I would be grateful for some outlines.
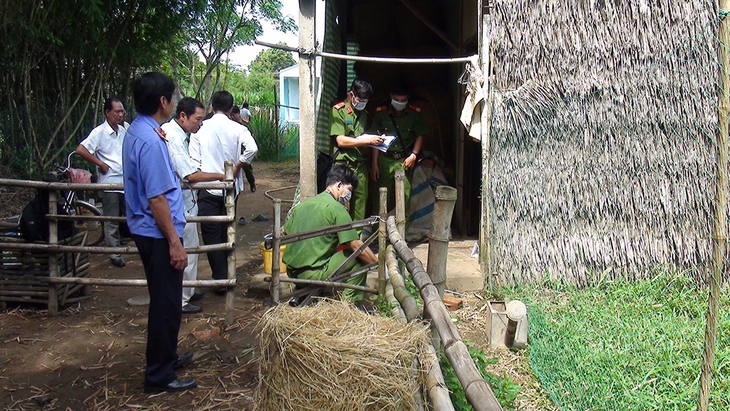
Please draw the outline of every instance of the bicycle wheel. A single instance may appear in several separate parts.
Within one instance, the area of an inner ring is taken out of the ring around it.
[[[97,246],[104,238],[103,222],[98,221],[86,220],[84,221],[76,221],[76,231],[79,232],[85,231],[87,234],[86,239],[83,245],[90,246]],[[74,203],[74,208],[76,212],[76,215],[85,216],[100,216],[101,214],[99,209],[87,202],[80,200],[76,200]]]

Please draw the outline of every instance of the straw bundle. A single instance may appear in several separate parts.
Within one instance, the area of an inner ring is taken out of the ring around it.
[[[602,275],[641,278],[658,265],[684,268],[708,265],[710,258],[710,230],[713,212],[715,136],[717,125],[716,43],[717,3],[706,0],[693,2],[664,0],[628,2],[594,1],[571,2],[510,0],[495,2],[491,42],[493,73],[490,82],[494,94],[490,152],[490,199],[492,208],[494,271],[507,282],[539,281],[546,278],[577,284],[596,282]]]
[[[325,300],[317,305],[293,309],[283,304],[270,310],[259,321],[261,355],[259,360],[260,382],[255,394],[256,410],[399,410],[417,410],[416,394],[422,389],[426,369],[431,364],[422,364],[420,369],[413,369],[419,359],[426,358],[426,327],[413,323],[405,325],[388,318],[368,315],[343,302]]]

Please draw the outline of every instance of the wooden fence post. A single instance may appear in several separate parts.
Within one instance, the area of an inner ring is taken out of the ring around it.
[[[273,241],[271,271],[271,281],[270,292],[274,304],[279,304],[280,300],[280,251],[281,243],[280,239],[281,235],[281,199],[277,197],[274,201],[274,218]]]
[[[440,186],[436,188],[435,196],[435,200],[432,224],[429,236],[429,244],[427,262],[427,272],[432,282],[438,291],[439,297],[443,300],[446,278],[446,269],[448,257],[448,250],[450,229],[453,212],[457,195],[457,191],[454,187]],[[432,342],[435,348],[439,349],[441,344],[438,333],[434,332]]]
[[[227,262],[228,280],[236,279],[236,266],[235,243],[236,239],[235,224],[236,224],[235,217],[236,210],[235,199],[235,182],[232,188],[225,190],[226,195],[225,199],[226,215],[230,218],[227,229],[227,242],[233,246],[229,251]],[[233,322],[233,317],[235,302],[235,287],[228,287],[226,294],[226,305],[225,324],[230,326]],[[234,180],[232,165],[228,161],[225,165],[225,178],[226,182],[233,182]]]
[[[58,285],[52,282],[49,283],[48,298],[48,311],[50,316],[54,316],[57,315],[59,307],[58,300]],[[58,252],[54,250],[49,250],[48,255],[49,278],[57,278],[59,274],[58,261]],[[49,244],[58,244],[58,224],[55,218],[48,219],[49,229]],[[49,198],[48,202],[49,210],[49,214],[53,215],[57,214],[58,195],[58,191],[54,189],[48,189]]]
[[[379,237],[378,240],[379,251],[378,258],[379,259],[378,266],[378,288],[379,296],[384,297],[386,285],[387,282],[385,277],[386,257],[385,253],[387,236],[386,224],[385,220],[387,217],[387,188],[382,186],[379,190],[379,214],[381,219],[379,223],[378,232]]]

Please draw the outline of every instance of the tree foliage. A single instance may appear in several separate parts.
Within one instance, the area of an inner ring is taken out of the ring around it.
[[[89,123],[98,119],[104,97],[111,95],[125,96],[128,92],[131,79],[142,68],[154,66],[165,51],[173,33],[199,11],[201,3],[194,1],[170,0],[149,0],[142,2],[131,0],[68,0],[63,2],[48,0],[22,0],[18,2],[0,2],[0,46],[3,57],[0,61],[0,110],[3,114],[0,136],[3,140],[11,138],[22,139],[28,151],[20,156],[10,150],[0,151],[0,164],[18,167],[19,156],[26,176],[36,175],[46,170],[59,151],[75,145],[81,135],[87,132]],[[2,147],[7,141],[0,141]]]
[[[190,45],[191,50],[203,57],[202,77],[198,77],[198,73],[194,67],[187,67],[191,77],[190,85],[195,89],[196,98],[207,102],[213,92],[219,88],[221,77],[221,63],[225,55],[238,46],[246,44],[252,44],[256,37],[262,34],[263,30],[261,23],[266,20],[271,23],[279,30],[285,32],[294,30],[296,26],[292,18],[281,14],[281,0],[208,0],[206,6],[195,16],[193,25],[183,33]]]

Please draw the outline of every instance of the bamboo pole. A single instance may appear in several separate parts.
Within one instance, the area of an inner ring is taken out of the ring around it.
[[[98,191],[123,190],[123,183],[73,183],[47,182],[31,180],[21,180],[0,178],[0,186],[34,188],[44,190],[59,190]],[[181,188],[204,189],[233,189],[235,185],[231,182],[210,182],[188,183],[183,183]]]
[[[718,60],[719,64],[718,77],[718,124],[716,166],[717,171],[713,250],[712,271],[708,281],[709,285],[708,308],[706,316],[705,336],[701,369],[697,411],[708,411],[711,392],[712,378],[715,367],[715,356],[719,309],[719,290],[725,263],[727,222],[726,215],[728,188],[727,170],[728,164],[728,131],[730,108],[730,30],[728,19],[730,11],[730,0],[719,0],[719,8],[721,17],[718,35]]]
[[[379,212],[380,220],[378,230],[379,239],[378,270],[378,288],[380,296],[384,296],[386,284],[387,283],[385,273],[385,256],[384,251],[386,247],[387,233],[385,220],[387,216],[387,188],[382,186],[379,190]]]
[[[324,227],[292,234],[280,235],[280,244],[283,245],[316,237],[326,234],[335,233],[342,231],[375,225],[379,221],[379,217],[375,216],[366,219],[338,225]],[[270,244],[264,244],[267,249],[274,246]]]
[[[446,186],[438,186],[435,192],[435,199],[432,223],[429,235],[429,244],[427,262],[428,274],[432,282],[438,291],[439,298],[442,302],[446,281],[446,269],[448,257],[448,250],[450,227],[454,208],[457,197],[457,189]],[[437,333],[432,333],[432,343],[436,348],[440,348],[441,342]]]
[[[347,279],[366,272],[377,266],[377,262],[372,264],[368,265],[346,273],[343,273],[337,276],[329,278],[327,281],[337,282],[341,282]],[[316,287],[308,287],[304,289],[296,290],[289,298],[295,298],[311,293]]]
[[[289,278],[283,277],[285,278],[280,278],[280,282],[297,284],[312,285],[324,287],[330,287],[340,289],[351,289],[364,292],[373,294],[377,294],[378,290],[370,287],[351,284],[333,281],[321,280],[313,280],[305,279]],[[265,278],[264,281],[271,281],[271,278]]]
[[[147,279],[109,279],[82,277],[55,277],[48,279],[48,283],[55,284],[78,284],[91,285],[114,286],[147,286]],[[236,286],[236,278],[230,278],[223,280],[183,280],[183,287],[197,287],[202,288],[225,287],[231,288]]]
[[[227,226],[227,243],[231,245],[227,258],[227,269],[228,279],[235,282],[236,278],[236,264],[235,241],[236,239],[235,224],[236,205],[235,188],[231,187],[225,191],[225,199],[226,215],[231,219]],[[233,322],[233,317],[235,306],[235,287],[229,287],[226,294],[225,315],[225,324],[230,326]],[[225,181],[231,183],[234,181],[233,168],[231,163],[225,162]]]
[[[416,300],[408,292],[405,286],[405,281],[400,271],[395,251],[392,245],[388,245],[385,251],[380,253],[385,255],[387,265],[390,277],[389,283],[392,285],[394,295],[399,302],[408,321],[411,321],[418,317],[420,313]]]
[[[272,261],[272,269],[270,291],[274,304],[279,304],[280,300],[280,258],[281,236],[281,200],[277,198],[274,201],[274,223],[273,238]]]
[[[405,210],[405,199],[404,186],[405,173],[401,168],[395,171],[394,179],[395,177],[395,217],[398,230],[402,238],[406,238],[406,228],[407,210]]]
[[[30,243],[0,243],[0,250],[16,250],[37,251],[60,252],[73,252],[78,253],[82,252],[94,254],[106,254],[110,253],[133,254],[138,252],[136,247],[127,246],[123,247],[80,246],[73,246],[54,244]],[[216,250],[231,250],[235,247],[233,243],[220,243],[222,244],[207,245],[185,248],[186,252],[193,253],[203,253]]]
[[[49,214],[45,216],[48,220],[52,219],[56,220],[87,221],[118,222],[125,222],[127,221],[126,217],[108,216],[99,215],[101,216],[85,215],[53,215]],[[186,222],[228,222],[234,221],[235,216],[231,217],[232,216],[189,216],[186,218]]]
[[[443,303],[436,288],[431,281],[422,264],[415,256],[412,250],[408,248],[407,244],[399,234],[393,217],[388,217],[387,224],[389,238],[401,259],[405,261],[415,283],[419,289],[424,303],[424,310],[428,313],[435,328],[444,344],[444,352],[452,365],[463,388],[468,401],[476,411],[489,411],[502,410],[491,389],[481,376],[468,352],[468,348],[461,339],[457,329],[451,320],[448,310]]]
[[[455,411],[449,395],[449,392],[446,386],[440,366],[439,359],[434,348],[430,343],[427,347],[430,364],[427,371],[426,380],[426,389],[432,402],[434,411]]]
[[[435,199],[432,223],[429,235],[429,243],[427,264],[429,277],[438,290],[440,296],[443,297],[446,279],[446,269],[448,257],[448,249],[450,228],[455,202],[457,198],[457,191],[455,188],[446,186],[438,186],[435,192]]]
[[[388,304],[392,317],[397,321],[401,323],[406,324],[408,321],[406,316],[394,294],[394,292],[391,281],[386,284],[385,296],[385,300]]]
[[[482,168],[481,201],[481,224],[479,243],[480,248],[479,261],[483,272],[487,277],[487,283],[490,289],[494,287],[491,257],[491,238],[490,189],[490,147],[491,143],[490,136],[492,113],[492,107],[493,91],[489,80],[491,69],[491,53],[492,21],[491,6],[487,0],[478,0],[478,8],[479,54],[484,81],[483,85],[485,100],[481,107],[481,131]]]
[[[312,0],[299,0],[299,91],[300,101],[299,105],[300,119],[300,196],[302,201],[316,195],[316,89],[316,42],[315,19],[316,2]]]
[[[56,285],[52,283],[49,283],[48,290],[48,311],[50,316],[54,316],[57,315],[59,306],[58,303],[58,289]],[[50,250],[48,257],[48,261],[49,279],[57,278],[59,276],[58,265],[58,253]],[[54,245],[58,245],[58,223],[54,220],[49,220],[49,244]],[[50,214],[57,214],[58,194],[56,190],[50,190],[48,204]]]
[[[378,63],[409,64],[444,64],[463,63],[471,60],[471,56],[447,58],[416,58],[386,57],[360,56],[334,53],[319,51],[314,51],[314,55],[318,56],[342,60],[371,62]],[[265,46],[270,48],[295,52],[301,52],[301,49],[289,46],[270,43],[262,41],[256,40],[254,44]]]

